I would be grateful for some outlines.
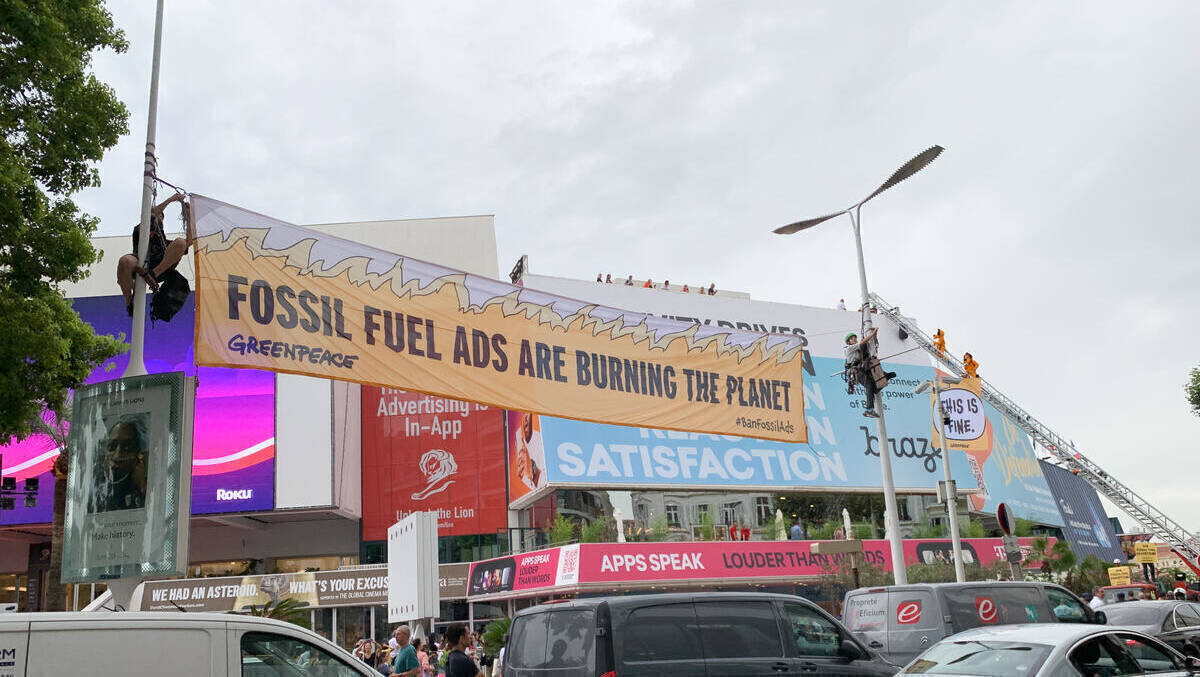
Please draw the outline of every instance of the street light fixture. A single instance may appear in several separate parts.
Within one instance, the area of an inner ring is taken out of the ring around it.
[[[843,210],[820,217],[799,221],[773,230],[778,234],[792,234],[812,227],[843,214],[850,216],[855,237],[859,278],[862,297],[861,311],[864,336],[872,326],[869,310],[869,294],[866,278],[860,228],[860,211],[864,204],[885,191],[917,173],[940,155],[944,149],[936,144],[912,158],[898,169],[882,184],[864,199]],[[887,518],[886,522],[896,585],[907,584],[907,575],[899,524],[897,503],[886,431],[882,392],[876,395],[877,402],[870,403],[878,413],[877,423],[880,448],[881,472]]]
[[[965,582],[965,568],[962,556],[961,541],[957,511],[957,491],[955,483],[952,478],[946,441],[945,426],[946,415],[941,399],[941,386],[943,382],[952,385],[960,383],[962,379],[954,377],[941,378],[940,373],[935,373],[935,379],[924,382],[912,391],[919,395],[932,387],[935,403],[931,403],[932,413],[937,425],[942,449],[942,459],[945,478],[941,494],[945,497],[947,508],[947,516],[950,526],[956,581],[960,583]]]

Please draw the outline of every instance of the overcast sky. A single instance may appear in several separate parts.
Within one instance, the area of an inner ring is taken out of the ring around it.
[[[168,0],[158,126],[160,175],[185,188],[298,223],[495,214],[501,272],[526,253],[536,273],[589,279],[599,272],[716,285],[767,300],[825,306],[859,294],[852,235],[846,217],[788,238],[770,233],[776,226],[839,209],[864,197],[906,159],[934,143],[948,149],[929,169],[873,201],[862,213],[869,286],[929,329],[943,327],[953,353],[973,352],[985,377],[1168,515],[1200,531],[1200,418],[1190,415],[1183,390],[1188,370],[1199,363],[1200,250],[1193,221],[1200,210],[1198,3],[722,2],[581,3],[577,2],[209,2]],[[138,218],[154,3],[122,0],[109,5],[132,45],[127,54],[98,56],[95,69],[131,109],[131,132],[101,165],[103,187],[80,196],[81,206],[102,219],[102,235],[125,235]]]

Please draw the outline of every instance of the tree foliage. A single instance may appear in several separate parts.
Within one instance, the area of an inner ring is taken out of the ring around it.
[[[564,544],[575,540],[576,524],[572,519],[563,514],[559,514],[546,528],[546,533],[549,543],[555,545]]]
[[[250,605],[246,615],[281,620],[305,627],[309,627],[310,606],[293,598],[284,598],[276,601],[269,601],[260,606]]]
[[[100,0],[0,2],[0,196],[0,336],[0,439],[30,434],[30,421],[39,416],[43,407],[62,414],[67,390],[79,386],[96,365],[120,352],[120,342],[96,335],[63,298],[61,284],[80,280],[98,256],[90,241],[98,220],[79,211],[69,196],[81,189],[100,184],[96,164],[127,130],[128,112],[112,90],[90,72],[92,53],[100,48],[123,52],[128,45]]]
[[[1185,389],[1189,403],[1191,406],[1193,414],[1200,417],[1200,367],[1196,367],[1191,370],[1189,380],[1185,385]]]
[[[486,626],[482,635],[482,640],[485,651],[488,655],[497,656],[500,650],[504,645],[504,639],[507,634],[513,619],[505,617],[491,622]]]

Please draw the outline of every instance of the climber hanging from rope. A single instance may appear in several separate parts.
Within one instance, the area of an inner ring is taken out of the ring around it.
[[[859,341],[856,334],[852,332],[845,335],[845,352],[846,358],[844,375],[847,383],[848,393],[853,394],[856,382],[864,388],[867,402],[867,406],[862,415],[868,417],[878,417],[879,413],[875,410],[876,396],[888,383],[889,379],[897,377],[895,372],[884,372],[877,355],[877,328],[871,328],[865,332],[863,340]]]

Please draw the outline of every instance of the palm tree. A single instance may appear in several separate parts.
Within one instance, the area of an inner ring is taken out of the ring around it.
[[[305,603],[293,598],[283,598],[273,602],[269,602],[257,607],[252,604],[246,614],[253,616],[276,619],[307,627],[310,607]]]
[[[61,580],[62,576],[63,544],[68,471],[69,467],[69,437],[70,417],[73,410],[73,393],[68,393],[62,415],[51,422],[39,415],[29,422],[34,435],[41,435],[48,438],[58,448],[59,453],[52,467],[54,478],[53,511],[51,545],[51,558],[45,596],[45,611],[65,611],[66,592]]]

